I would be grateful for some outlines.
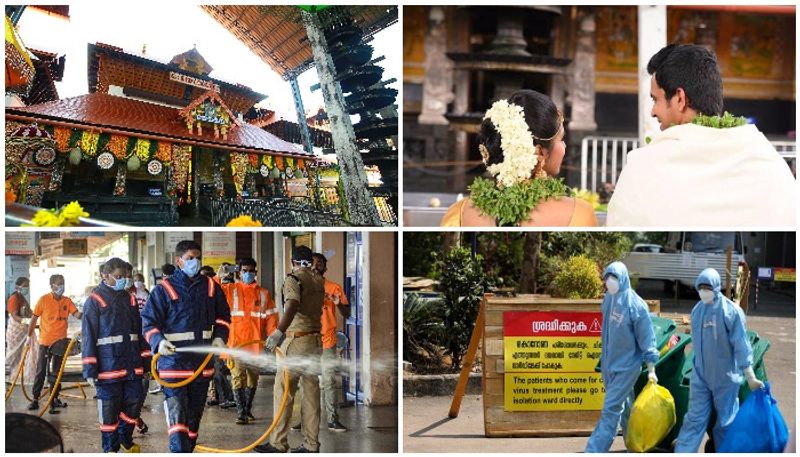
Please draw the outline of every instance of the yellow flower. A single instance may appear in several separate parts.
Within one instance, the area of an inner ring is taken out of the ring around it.
[[[57,227],[61,226],[62,221],[61,217],[51,210],[42,209],[42,210],[37,211],[32,220],[32,225],[38,227]]]
[[[79,217],[88,217],[89,213],[85,212],[81,205],[77,201],[73,201],[67,205],[62,208],[61,212],[61,216],[63,220],[65,226],[73,226],[79,224]]]
[[[226,226],[229,227],[263,227],[262,223],[253,219],[250,215],[240,215],[240,216],[229,221]]]
[[[586,201],[591,204],[594,210],[598,210],[601,205],[600,201],[600,197],[598,193],[595,193],[588,190],[580,190],[573,188],[575,192],[575,197],[582,199]]]

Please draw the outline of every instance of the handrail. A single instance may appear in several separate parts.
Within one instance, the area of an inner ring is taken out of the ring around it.
[[[607,182],[615,185],[623,166],[626,164],[627,153],[639,146],[638,138],[622,136],[596,136],[585,136],[581,142],[581,179],[580,188],[589,190],[597,193],[599,183]],[[786,161],[793,173],[796,173],[796,141],[776,141],[771,141],[771,143],[780,156]]]

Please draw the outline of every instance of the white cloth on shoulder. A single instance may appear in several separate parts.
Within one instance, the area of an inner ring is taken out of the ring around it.
[[[607,226],[626,227],[652,226],[665,227],[742,227],[749,226],[794,227],[796,210],[796,181],[787,163],[779,155],[765,136],[753,125],[719,129],[688,124],[671,127],[661,132],[647,145],[630,152],[608,206]]]

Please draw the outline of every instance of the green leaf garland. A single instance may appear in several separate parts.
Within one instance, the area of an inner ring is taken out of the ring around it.
[[[75,147],[80,145],[80,142],[82,137],[83,131],[79,129],[72,129],[68,143],[68,147],[71,149]]]
[[[715,115],[713,116],[709,116],[701,114],[697,115],[692,121],[693,124],[707,127],[718,128],[729,128],[742,126],[747,124],[746,118],[741,116],[735,116],[726,111],[722,116]]]
[[[549,178],[529,180],[509,187],[499,188],[494,181],[480,177],[475,179],[469,189],[472,203],[483,214],[494,218],[499,226],[515,226],[529,219],[531,211],[541,202],[551,198],[559,198],[568,195],[568,187],[564,184],[562,179]]]

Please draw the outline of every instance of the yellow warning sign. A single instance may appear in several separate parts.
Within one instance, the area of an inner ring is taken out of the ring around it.
[[[515,372],[592,372],[598,363],[601,351],[600,337],[580,337],[551,336],[547,337],[504,337],[504,364],[506,373]]]
[[[600,373],[506,373],[504,383],[504,411],[553,411],[576,410],[601,410],[605,391]]]

